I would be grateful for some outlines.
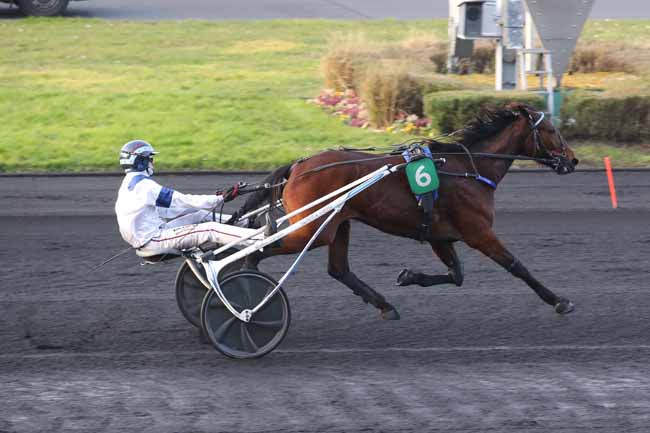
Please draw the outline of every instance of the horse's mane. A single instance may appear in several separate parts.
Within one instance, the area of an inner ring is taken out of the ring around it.
[[[453,151],[459,148],[458,143],[470,148],[477,143],[482,142],[495,135],[513,123],[520,115],[520,111],[525,106],[511,105],[504,108],[490,108],[482,109],[477,116],[451,137],[455,141],[449,142],[441,142],[435,141],[432,145],[432,150],[445,151]]]

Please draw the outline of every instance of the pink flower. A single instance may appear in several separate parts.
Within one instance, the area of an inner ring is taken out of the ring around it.
[[[344,91],[336,91],[332,89],[323,89],[318,97],[310,101],[319,105],[325,111],[337,117],[349,126],[360,128],[369,128],[369,114],[365,104],[352,88]],[[431,119],[425,117],[421,118],[414,114],[409,114],[401,110],[399,111],[393,124],[384,130],[373,130],[377,132],[390,132],[395,133],[399,131],[410,133],[425,133],[421,129],[426,129],[431,127]]]
[[[349,115],[355,117],[358,115],[359,111],[360,110],[356,107],[351,107],[344,109],[342,112]]]
[[[340,97],[332,96],[327,96],[322,98],[323,104],[327,106],[334,106],[338,104],[341,100],[341,98]]]

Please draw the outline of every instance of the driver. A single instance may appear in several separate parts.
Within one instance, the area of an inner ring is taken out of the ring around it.
[[[223,244],[233,241],[247,234],[251,230],[243,228],[212,221],[216,208],[238,196],[238,184],[230,188],[225,192],[214,195],[195,195],[185,194],[160,185],[152,179],[153,171],[153,157],[157,153],[148,142],[141,140],[132,140],[123,145],[120,152],[120,164],[126,174],[119,190],[115,207],[120,233],[124,240],[138,250],[139,255],[147,257],[199,246],[208,242]],[[229,215],[219,214],[220,221],[227,220]]]

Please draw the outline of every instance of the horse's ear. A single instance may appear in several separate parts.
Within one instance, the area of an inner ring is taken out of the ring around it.
[[[507,108],[515,117],[522,116],[528,118],[530,118],[530,114],[528,110],[528,107],[523,104],[515,102],[513,102],[505,106],[506,110]]]
[[[517,104],[516,109],[515,111],[520,115],[528,119],[532,120],[533,117],[531,113],[531,108],[526,105],[522,104]]]

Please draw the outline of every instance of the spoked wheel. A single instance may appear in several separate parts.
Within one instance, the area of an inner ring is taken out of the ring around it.
[[[197,327],[201,327],[201,322],[200,315],[202,302],[208,290],[196,276],[187,263],[185,261],[177,272],[175,287],[177,304],[184,317],[193,325]],[[242,262],[238,261],[226,266],[219,274],[223,276],[241,269]],[[198,263],[198,268],[204,279],[207,279],[203,266]],[[224,257],[228,251],[219,256],[219,259]]]
[[[276,293],[251,319],[248,323],[241,321],[232,314],[219,299],[216,293],[212,290],[206,295],[201,308],[201,322],[205,334],[217,350],[228,357],[241,359],[262,357],[278,346],[286,334],[290,324],[290,309],[287,297],[283,290],[279,289]],[[266,274],[255,271],[241,271],[228,275],[220,280],[221,289],[230,303],[239,311],[253,308],[277,285],[276,281]]]
[[[208,290],[203,283],[199,280],[186,262],[184,262],[178,271],[176,278],[176,296],[177,304],[184,317],[193,325],[197,327],[201,327],[200,314],[202,301]],[[206,278],[205,271],[200,265],[199,269],[205,279]]]

